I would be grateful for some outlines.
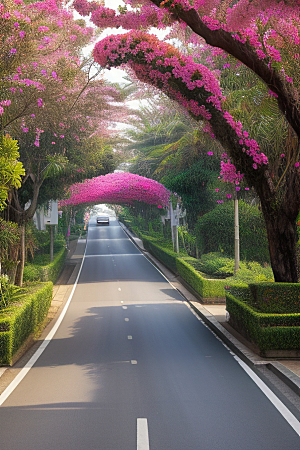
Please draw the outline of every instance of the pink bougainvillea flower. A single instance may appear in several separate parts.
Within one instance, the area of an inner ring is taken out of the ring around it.
[[[22,38],[24,38],[26,34],[26,32],[24,31],[20,31],[19,33],[19,37]]]
[[[50,143],[53,145],[57,144],[53,141]]]
[[[210,151],[206,153],[208,154],[206,155],[212,156],[214,154],[212,153],[214,152]]]
[[[22,130],[25,134],[26,133],[29,131],[29,128],[27,127],[23,127]]]
[[[240,191],[241,188],[238,186],[235,187],[236,191]]]
[[[16,54],[17,52],[18,51],[14,48],[10,49],[10,51],[11,54]]]
[[[42,107],[43,105],[43,101],[40,97],[37,101],[37,103],[38,107]]]
[[[228,199],[231,199],[232,195],[231,197],[231,194],[228,194],[226,195]]]
[[[249,187],[245,187],[245,189],[247,192],[250,188]]]
[[[41,32],[45,32],[49,31],[49,27],[45,26],[40,26],[39,28],[38,26],[38,31]]]
[[[216,192],[220,192],[219,191],[218,187],[217,189],[215,189]]]
[[[31,114],[31,117],[34,118],[35,116],[35,114]]]
[[[281,154],[280,157],[283,158],[285,157],[285,154]]]
[[[296,162],[295,165],[295,167],[299,167],[300,166],[300,162]]]

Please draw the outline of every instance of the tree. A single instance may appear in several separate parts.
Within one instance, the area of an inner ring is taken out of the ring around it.
[[[21,228],[21,244],[16,279],[16,283],[22,284],[22,275],[25,257],[25,224],[33,217],[38,203],[63,194],[63,189],[76,181],[82,180],[89,162],[93,159],[93,164],[87,168],[90,176],[115,168],[112,149],[105,148],[102,141],[97,143],[97,136],[105,134],[108,127],[108,110],[111,118],[117,119],[116,108],[109,103],[121,100],[118,90],[98,78],[100,70],[92,60],[82,57],[81,53],[82,47],[88,43],[93,35],[93,30],[86,27],[84,21],[75,21],[72,14],[60,7],[59,2],[48,1],[25,5],[20,1],[16,4],[8,2],[0,7],[0,24],[2,43],[0,50],[0,75],[1,79],[0,128],[18,139],[21,160],[26,171],[21,181],[21,189],[17,190],[12,187],[7,208],[4,213],[5,218],[18,223]],[[93,143],[94,154],[89,156],[89,161],[83,163],[83,142],[91,138]]]
[[[200,42],[199,36],[203,37],[208,44],[222,48],[253,71],[268,87],[277,100],[279,107],[291,128],[291,138],[292,144],[288,150],[283,149],[274,157],[269,159],[260,151],[257,143],[250,139],[248,133],[223,107],[222,93],[217,89],[217,81],[211,75],[209,71],[193,66],[193,60],[185,61],[169,48],[170,52],[153,38],[138,38],[132,49],[136,49],[136,54],[131,57],[126,52],[126,44],[106,41],[108,53],[116,52],[109,61],[105,61],[106,55],[102,55],[102,62],[109,65],[117,65],[130,62],[139,79],[150,82],[166,92],[190,110],[191,114],[201,115],[208,120],[215,136],[221,142],[230,158],[223,163],[222,172],[226,179],[238,182],[241,175],[235,173],[235,169],[246,177],[247,181],[254,186],[260,199],[267,229],[271,262],[275,281],[297,282],[297,265],[295,248],[297,239],[296,220],[300,206],[299,191],[299,164],[298,146],[300,110],[297,103],[298,91],[299,7],[273,1],[263,2],[238,2],[231,6],[224,8],[224,2],[193,1],[193,4],[182,0],[160,2],[156,0],[151,2],[126,2],[140,9],[123,13],[115,16],[115,22],[125,26],[127,20],[127,28],[139,28],[143,22],[144,27],[173,25],[178,30],[185,33],[195,45]],[[108,20],[109,12],[97,10],[92,12],[92,20],[103,28]],[[162,58],[148,49],[152,47],[164,54]],[[205,92],[199,92],[199,87],[194,84],[197,80],[201,82]],[[151,67],[152,75],[146,68],[147,63]],[[95,49],[95,59],[101,56]],[[169,69],[165,62],[166,56],[170,65]],[[175,72],[168,76],[174,68]]]

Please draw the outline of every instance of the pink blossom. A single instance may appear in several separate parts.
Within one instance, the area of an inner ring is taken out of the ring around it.
[[[299,167],[300,166],[300,162],[296,162],[295,165],[295,167]]]
[[[10,49],[10,51],[11,54],[16,54],[17,52],[18,51],[14,48]]]
[[[20,38],[24,38],[26,34],[26,32],[24,31],[20,31],[19,34]]]
[[[206,153],[208,154],[206,155],[212,156],[214,154],[212,153],[214,152],[210,151]]]
[[[37,101],[37,103],[38,107],[42,107],[43,105],[43,101],[40,97]]]
[[[80,184],[78,183],[70,187],[71,197],[60,202],[60,206],[73,205],[84,203],[114,203],[118,204],[131,203],[134,201],[142,201],[149,204],[167,206],[170,198],[170,192],[161,184],[154,180],[129,173],[112,173],[87,180]]]
[[[226,197],[229,199],[231,199],[232,195],[231,197],[231,194],[227,194]]]
[[[39,28],[38,26],[38,31],[41,32],[45,32],[49,31],[49,27],[45,26],[40,26]]]

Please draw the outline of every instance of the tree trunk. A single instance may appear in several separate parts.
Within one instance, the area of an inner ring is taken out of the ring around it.
[[[15,283],[16,285],[21,287],[23,284],[23,276],[25,261],[25,224],[24,224],[20,226],[20,240],[19,257],[19,261],[16,272]]]

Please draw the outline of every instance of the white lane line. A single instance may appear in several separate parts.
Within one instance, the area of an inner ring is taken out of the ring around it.
[[[66,313],[71,301],[79,279],[82,270],[83,264],[85,259],[87,246],[86,246],[85,250],[79,271],[75,282],[69,297],[57,321],[40,346],[23,368],[18,374],[15,378],[3,392],[0,396],[0,407],[23,379],[44,351],[54,336],[60,325]]]
[[[130,335],[128,335],[128,340],[132,340],[132,336]]]
[[[150,449],[149,444],[148,423],[146,418],[138,418],[137,421],[137,450],[148,450]]]
[[[127,306],[122,306],[122,307],[125,311],[127,308]]]
[[[131,364],[136,365],[137,363],[137,361],[135,360],[131,360]]]
[[[123,319],[127,322],[129,322],[129,318],[127,318]]]
[[[289,410],[263,381],[253,372],[249,366],[245,363],[236,355],[234,357],[240,365],[256,384],[262,391],[280,413],[300,437],[300,423],[297,419]]]

